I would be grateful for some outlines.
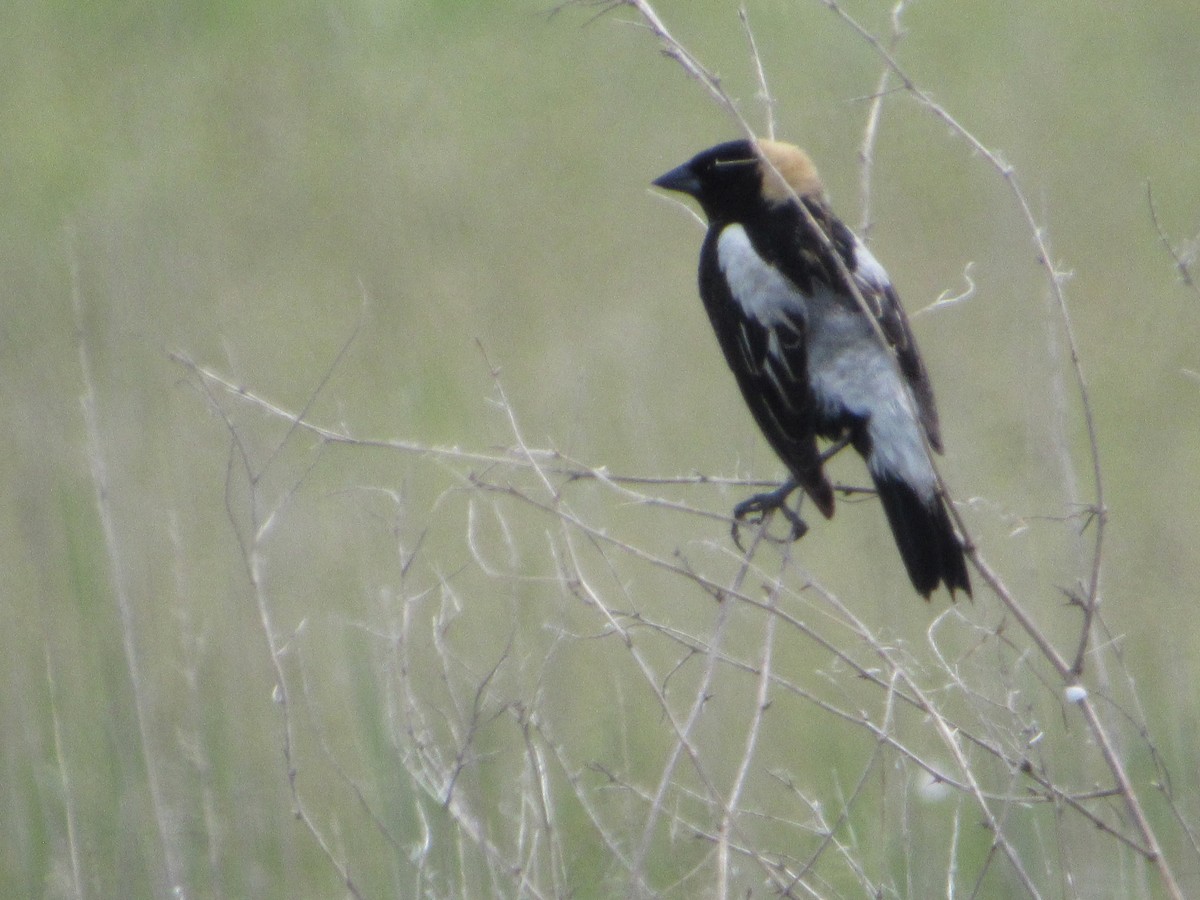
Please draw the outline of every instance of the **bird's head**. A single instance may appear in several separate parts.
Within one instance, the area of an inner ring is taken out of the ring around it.
[[[688,194],[698,201],[710,221],[737,221],[756,210],[789,202],[794,195],[801,197],[821,197],[822,188],[815,166],[805,152],[794,145],[764,139],[756,142],[741,140],[719,144],[700,153],[689,161],[654,180],[653,184],[664,189]]]

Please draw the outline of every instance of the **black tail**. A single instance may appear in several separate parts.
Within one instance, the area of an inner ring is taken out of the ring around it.
[[[944,583],[953,598],[955,589],[961,589],[970,597],[971,589],[962,545],[956,535],[948,513],[940,497],[935,493],[929,502],[922,499],[907,483],[885,477],[875,477],[875,484],[905,567],[916,590],[927,599],[940,583]]]

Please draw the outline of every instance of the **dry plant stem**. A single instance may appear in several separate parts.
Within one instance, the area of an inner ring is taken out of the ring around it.
[[[743,752],[728,797],[725,802],[718,834],[717,887],[717,897],[721,900],[728,899],[730,871],[729,867],[730,837],[736,812],[753,759],[764,716],[769,704],[775,631],[778,618],[768,613],[765,618],[762,652],[760,662],[754,712],[746,737]],[[774,581],[767,603],[768,607],[774,607],[782,584],[782,577],[790,562],[790,544],[785,546],[780,567],[780,577]]]
[[[651,805],[644,828],[642,841],[627,867],[633,891],[653,893],[645,879],[645,859],[675,766],[682,752],[686,754],[713,799],[717,797],[716,789],[704,770],[699,753],[690,740],[690,734],[708,696],[708,683],[713,665],[697,692],[693,713],[682,727],[675,720],[665,694],[666,680],[660,686],[650,667],[637,650],[628,635],[624,635],[626,647],[633,653],[646,680],[658,698],[662,709],[672,723],[677,739],[670,759],[664,768],[659,794]],[[489,365],[499,402],[521,454],[536,472],[547,494],[547,501],[563,516],[574,517],[547,473],[536,461],[539,452],[530,449],[523,437],[513,408],[500,381],[498,371]],[[598,592],[592,590],[588,584],[564,520],[560,520],[564,541],[572,562],[572,582],[585,590],[595,607],[602,610],[610,623],[616,626],[616,620]],[[544,799],[549,791],[548,782],[540,778],[538,795],[547,841],[551,840],[549,812]],[[563,896],[562,886],[565,882],[565,864],[560,856],[553,868],[556,882],[555,896]],[[728,617],[728,604],[721,603],[714,639],[718,641]],[[526,720],[524,734],[532,758],[534,751],[528,740],[528,724]],[[481,343],[478,347],[486,362],[486,355]],[[544,773],[544,766],[537,766],[536,771]]]
[[[281,719],[281,751],[285,767],[294,815],[314,839],[349,893],[358,899],[362,897],[346,866],[308,812],[298,785],[299,768],[293,753],[295,740],[288,682],[282,662],[288,646],[279,640],[272,618],[269,597],[265,586],[263,549],[278,511],[274,510],[265,518],[260,527],[251,529],[253,537],[250,545],[242,548],[244,562],[276,680],[275,701],[279,707]],[[246,474],[251,476],[250,459],[242,456]]]
[[[893,658],[891,650],[873,636],[865,624],[831,594],[825,593],[826,599],[837,608],[840,614],[853,623],[861,634],[870,636],[870,644],[891,669],[907,684],[908,690],[935,724],[944,745],[953,755],[968,793],[972,796],[983,815],[993,838],[994,845],[1002,849],[1030,896],[1035,897],[1041,896],[1026,870],[1016,850],[1003,834],[1001,821],[994,813],[964,753],[960,739],[960,730],[953,723],[949,722],[912,677],[904,665]]]
[[[1039,786],[1040,793],[1009,795],[985,793],[987,799],[1004,803],[1048,802],[1068,806],[1087,820],[1090,826],[1114,838],[1142,856],[1149,856],[1147,849],[1132,841],[1083,806],[1083,802],[1120,795],[1119,789],[1104,789],[1073,794],[1057,787],[1034,771],[1027,768],[1022,759],[1009,758],[1000,749],[959,727],[956,732],[961,738],[1003,762],[1010,771],[1020,771]],[[773,673],[770,677],[774,686],[840,719],[868,730],[876,741],[892,749],[927,773],[935,782],[942,783],[963,794],[969,793],[969,786],[928,761],[889,733],[886,722],[880,726],[858,712],[840,708]],[[896,674],[887,680],[865,668],[810,630],[803,622],[776,608],[775,615],[849,666],[857,678],[873,683],[887,691],[887,696],[925,712],[920,700],[895,685]],[[695,653],[704,653],[708,647],[705,641],[640,615],[639,623],[677,642]],[[756,677],[761,671],[752,664],[721,653],[721,663]],[[730,598],[753,606],[756,601],[744,595],[734,595]],[[670,568],[670,562],[659,561],[663,567]]]
[[[872,95],[859,156],[861,166],[860,187],[861,209],[859,230],[863,240],[869,242],[870,231],[873,225],[871,214],[872,189],[874,168],[874,154],[877,141],[879,123],[891,73],[886,64],[882,69],[875,91]],[[893,8],[891,16],[892,32],[889,49],[893,54],[904,34],[900,21],[907,4],[907,0],[899,0]]]
[[[897,692],[898,697],[911,696],[911,702],[934,720],[945,743],[954,755],[959,768],[964,774],[962,782],[951,778],[902,745],[878,726],[858,714],[844,711],[797,687],[781,680],[776,682],[820,708],[867,728],[880,740],[898,750],[928,772],[932,777],[973,796],[988,820],[997,844],[1011,860],[1033,896],[1037,894],[1010,844],[1000,831],[998,822],[990,812],[989,800],[995,799],[1005,803],[1028,802],[1030,798],[990,798],[975,781],[959,742],[966,734],[944,718],[937,708],[904,671],[902,665],[891,658],[890,651],[846,608],[826,593],[825,595],[856,628],[888,664],[890,669],[899,673],[907,686],[907,692]],[[863,677],[878,681],[878,677],[869,672],[809,630],[803,623],[778,608],[770,608],[761,601],[711,582],[696,574],[646,553],[594,529],[587,524],[507,486],[475,482],[480,486],[508,494],[540,508],[549,514],[559,516],[594,539],[608,542],[639,558],[688,577],[707,590],[774,614],[837,654]],[[1080,806],[1080,800],[1046,785],[1052,794],[1077,809],[1103,830],[1116,836],[1133,849],[1150,856],[1149,852],[1117,834]],[[695,652],[713,654],[714,647],[705,641],[691,644]],[[1015,772],[1024,769],[1020,761],[1009,761],[1009,768]],[[717,653],[720,660],[737,666],[737,661]],[[597,594],[591,594],[593,601],[603,603]],[[984,742],[973,740],[979,747],[989,748]],[[616,628],[621,628],[609,612],[610,619]],[[654,798],[661,803],[661,793]]]
[[[676,742],[665,766],[656,791],[649,801],[649,810],[643,830],[643,837],[628,867],[635,889],[639,891],[649,890],[644,874],[645,860],[657,820],[663,811],[667,789],[682,752],[686,754],[704,784],[710,801],[719,801],[719,794],[706,773],[698,752],[690,740],[690,733],[707,697],[707,682],[711,679],[712,659],[717,656],[715,643],[703,643],[703,648],[693,652],[706,654],[710,662],[688,719],[685,723],[679,723],[671,709],[665,690],[665,679],[661,681],[643,656],[629,633],[620,623],[599,592],[592,589],[583,571],[573,543],[568,532],[564,531],[564,539],[571,557],[574,581],[591,603],[601,610],[616,633],[620,634],[676,734]],[[716,589],[713,594],[719,598],[718,617],[713,632],[713,642],[719,641],[728,617],[729,604],[721,601],[720,589]],[[602,535],[582,529],[594,545]]]
[[[676,749],[668,763],[658,790],[654,795],[638,791],[650,809],[650,819],[657,818],[664,808],[664,787],[672,782],[671,774],[680,758],[679,749],[685,751],[706,788],[705,803],[721,803],[719,795],[705,771],[702,762],[687,736],[695,720],[694,714],[682,727],[675,720],[665,695],[665,681],[670,679],[670,673],[662,684],[644,660],[636,644],[600,594],[591,588],[576,552],[570,530],[563,530],[564,543],[571,561],[570,570],[563,569],[563,576],[589,603],[602,611],[615,634],[619,634],[641,670],[649,687],[653,690],[677,735]],[[714,670],[713,661],[728,664],[728,659],[713,642],[721,633],[731,598],[741,596],[710,582],[704,582],[706,589],[720,605],[718,627],[714,628],[714,639],[684,643],[690,653],[683,661],[698,656],[709,659],[709,671]],[[782,887],[783,881],[777,866],[769,862],[743,842],[734,842],[731,837],[738,831],[736,818],[731,816],[724,819],[722,833],[713,839],[721,847],[733,850],[758,862],[777,887]],[[602,541],[626,550],[634,548],[586,527],[578,528],[578,520],[563,518],[562,510],[555,510],[509,487],[493,486],[499,490],[517,496],[529,503],[559,517],[564,526],[570,524],[586,535],[603,557]],[[637,890],[647,890],[642,869],[644,862],[626,859],[626,867]],[[707,700],[710,677],[707,673],[697,693],[695,714]],[[689,570],[663,561],[667,567],[700,583],[701,579]],[[748,558],[743,557],[737,581],[745,577]],[[699,835],[710,836],[694,822],[689,827]],[[654,821],[647,821],[646,835],[651,836]],[[762,540],[763,532],[761,528],[756,532],[756,542]],[[645,624],[646,620],[639,615],[635,619],[635,623]],[[723,805],[727,810],[735,804],[732,800]],[[780,587],[782,582],[776,578],[775,584]],[[746,753],[753,750],[752,742]]]
[[[401,755],[401,762],[415,785],[450,814],[456,824],[484,854],[495,882],[505,882],[517,872],[522,880],[519,886],[528,896],[538,898],[564,895],[557,887],[553,892],[544,891],[530,879],[536,877],[536,868],[532,862],[538,846],[531,844],[527,857],[521,858],[505,853],[485,836],[487,829],[481,818],[460,799],[460,793],[448,794],[445,785],[457,776],[465,751],[460,749],[450,770],[443,760],[435,758],[437,750],[422,738],[411,724],[422,722],[424,718],[417,700],[410,690],[407,674],[411,669],[407,662],[408,633],[411,622],[407,601],[400,631],[387,637],[396,644],[403,663],[398,674],[406,702],[406,731],[414,752]],[[362,791],[330,756],[340,777],[350,784],[359,802],[367,811],[373,823],[397,853],[397,860],[406,856],[418,867],[411,896],[425,896],[428,892],[421,885],[425,883],[424,868],[434,845],[424,807],[418,800],[414,804],[424,837],[414,848],[401,846],[371,809]],[[561,858],[557,846],[551,846],[558,862]],[[507,705],[496,714],[512,713]],[[304,682],[306,698],[309,690],[307,676]],[[523,845],[523,839],[518,839],[517,848]],[[465,873],[460,880],[467,884]],[[483,687],[476,689],[477,696]],[[450,661],[443,658],[443,665]]]
[[[548,504],[541,503],[522,495],[510,486],[486,484],[476,479],[476,484],[491,490],[500,490],[511,495],[520,496],[525,500],[544,510],[549,514],[556,516],[565,524],[573,525],[588,535],[592,541],[602,541],[606,540],[623,549],[636,555],[691,578],[697,579],[694,573],[681,569],[676,565],[643,553],[628,545],[623,545],[618,541],[592,529],[585,523],[576,519],[553,500]],[[1089,817],[1096,826],[1103,829],[1145,855],[1152,857],[1152,853],[1131,843],[1123,836],[1115,833],[1101,821],[1095,818],[1085,809],[1079,805],[1082,800],[1088,799],[1087,795],[1071,797],[1047,785],[1048,797],[1057,799],[1076,809],[1082,814]],[[869,723],[864,723],[871,728],[879,740],[887,742],[891,746],[908,756],[924,768],[936,779],[955,786],[960,790],[970,791],[970,786],[964,783],[956,784],[955,779],[949,778],[936,768],[924,763],[916,755],[911,753],[873,725]],[[525,459],[509,456],[495,461],[519,468],[531,468],[530,459],[544,458],[550,458],[554,455],[525,447],[521,455],[527,455]],[[714,592],[724,591],[726,597],[737,600],[742,603],[762,606],[761,602],[747,596],[730,593],[727,587],[709,583],[706,588]],[[826,705],[825,708],[852,721],[864,724],[859,716],[852,713],[839,711]],[[782,621],[787,621],[803,631],[804,624],[793,619],[776,609],[774,613]],[[711,654],[713,647],[704,641],[694,645],[695,652]],[[246,392],[230,387],[231,392],[240,399],[256,403],[257,401],[250,398]],[[347,443],[358,443],[368,445],[372,442],[358,442],[344,435],[338,435],[339,441]],[[487,848],[487,841],[480,832],[473,837],[479,845]],[[596,480],[611,484],[600,470],[593,473]],[[458,451],[462,460],[472,460],[479,455]],[[738,664],[737,661],[731,660],[723,654],[717,654],[723,664]],[[928,700],[923,703],[919,698],[905,702],[913,702],[918,706],[924,709],[928,709]],[[292,413],[280,412],[290,421],[298,421],[299,417]],[[500,855],[493,846],[488,854],[494,858]],[[785,683],[772,678],[772,682],[787,687]],[[654,677],[647,667],[646,672],[648,680]],[[308,423],[299,422],[300,427],[309,428]],[[619,623],[613,618],[613,625],[620,630]],[[896,696],[900,698],[905,696],[904,692],[896,692]],[[815,703],[820,703],[818,698],[809,698]],[[967,737],[966,733],[960,732],[959,737]],[[1014,800],[1027,800],[1031,798],[1014,798]],[[870,677],[870,673],[863,672],[864,677]],[[753,671],[754,667],[744,667],[749,671]],[[734,842],[729,841],[729,846],[734,848]],[[829,646],[829,649],[836,651],[836,647]],[[465,820],[470,821],[470,816],[464,816]],[[547,473],[543,470],[541,474],[543,478]],[[1017,763],[1013,762],[1010,766],[1016,767]],[[443,451],[449,455],[452,451]],[[677,731],[683,731],[677,725]],[[1128,790],[1128,784],[1122,790]],[[979,746],[987,747],[982,742]],[[665,696],[661,701],[665,703]],[[694,755],[690,751],[688,756]],[[601,609],[604,604],[600,603]],[[687,748],[689,751],[694,748]]]
[[[192,374],[227,391],[233,397],[286,420],[329,443],[382,448],[425,456],[438,461],[486,462],[490,468],[498,466],[532,470],[536,460],[543,476],[554,473],[570,481],[586,479],[605,484],[640,502],[645,496],[621,485],[692,484],[770,484],[699,476],[669,477],[613,476],[601,469],[590,469],[555,452],[524,447],[520,454],[482,454],[454,448],[429,447],[408,442],[361,439],[313,424],[218,375],[181,357],[176,357]],[[553,502],[540,502],[509,485],[489,482],[476,475],[468,480],[477,487],[517,498],[585,534],[593,544],[607,543],[650,564],[694,581],[705,590],[768,611],[768,606],[746,594],[736,593],[670,561],[661,559],[590,526]],[[1149,859],[1154,851],[1127,838],[1086,808],[1082,803],[1121,792],[1119,788],[1072,794],[1057,787],[1032,770],[1024,774],[1038,785],[1039,793],[1010,798],[985,794],[989,800],[1023,802],[1042,800],[1064,804],[1088,820],[1091,825]],[[875,737],[926,771],[932,778],[966,794],[970,787],[930,764],[858,713],[842,710],[772,674],[771,683],[806,700],[832,714],[870,730]],[[858,677],[876,684],[907,704],[927,712],[920,700],[862,667],[841,649],[777,606],[769,613],[792,626],[853,669]],[[648,683],[657,684],[657,676],[641,656],[624,626],[582,576],[575,575],[590,601],[605,614],[610,626],[630,649]],[[711,652],[711,645],[641,616],[639,622],[701,654]],[[957,735],[1001,760],[1011,769],[1022,768],[1022,760],[1008,758],[1000,749],[960,728]],[[719,653],[720,662],[758,676],[759,668]],[[499,851],[481,839],[480,844],[490,856],[499,857]],[[412,722],[420,719],[414,698],[409,708]],[[1068,665],[1059,657],[1056,667],[1060,675]],[[445,798],[444,781],[442,789],[431,789],[431,794]],[[1052,646],[1041,648],[1044,655],[1057,653]],[[567,549],[574,558],[573,542],[568,537]],[[551,463],[553,459],[570,463],[565,467]],[[463,809],[457,815],[468,817]]]
[[[775,777],[796,797],[798,802],[807,806],[817,823],[814,831],[824,837],[818,852],[823,854],[826,847],[834,847],[848,868],[859,882],[864,895],[870,897],[880,897],[884,895],[880,887],[872,882],[863,869],[861,863],[854,855],[855,842],[846,843],[838,839],[836,834],[840,821],[831,825],[825,819],[821,804],[804,796],[789,779]],[[793,897],[792,888],[799,886],[812,896],[821,896],[802,879],[809,865],[798,865],[783,895]]]
[[[753,62],[759,86],[759,98],[764,107],[766,126],[767,139],[774,140],[776,136],[776,102],[769,88],[766,75],[753,30],[750,26],[748,12],[743,4],[739,9],[738,14],[744,30]]]
[[[859,153],[861,168],[860,182],[861,202],[859,233],[865,242],[870,243],[870,234],[873,226],[871,205],[874,164],[874,155],[879,122],[882,110],[882,103],[890,76],[890,71],[884,68],[880,76],[867,117],[863,140]]]
[[[127,571],[110,500],[109,472],[103,447],[91,357],[86,337],[86,320],[72,228],[68,226],[64,235],[70,273],[71,293],[76,341],[83,388],[81,403],[87,443],[87,455],[95,496],[97,514],[101,525],[119,617],[123,652],[131,689],[140,750],[146,770],[147,783],[169,892],[184,888],[183,852],[173,837],[177,830],[170,826],[173,819],[161,786],[158,758],[153,749],[148,729],[150,706],[137,648],[134,602],[129,593]]]
[[[357,899],[362,896],[347,868],[308,812],[298,786],[299,769],[293,754],[295,742],[288,682],[282,662],[288,646],[280,640],[272,619],[270,602],[265,583],[263,551],[277,518],[316,463],[316,455],[277,505],[265,511],[261,491],[261,481],[286,444],[301,425],[304,412],[291,416],[289,429],[281,441],[269,455],[265,466],[257,466],[241,438],[238,428],[212,393],[209,380],[200,380],[200,387],[211,407],[221,418],[230,436],[230,452],[226,476],[226,511],[235,534],[276,679],[274,698],[281,715],[281,749],[294,815],[312,837],[348,892]],[[235,487],[239,475],[244,478],[249,491],[247,501],[248,527],[244,532],[238,523]],[[303,409],[310,409],[321,387],[325,385],[350,345],[349,340],[342,347]]]
[[[200,800],[203,816],[204,827],[193,840],[197,848],[204,848],[210,872],[217,878],[221,872],[223,859],[222,836],[225,830],[217,812],[218,804],[213,776],[213,761],[203,740],[204,701],[201,695],[201,661],[205,656],[203,642],[191,611],[185,608],[178,610],[179,630],[181,635],[179,669],[187,686],[185,716],[192,724],[188,729],[181,729],[179,742],[185,746],[188,763],[203,784]],[[186,597],[189,593],[185,563],[185,545],[179,529],[179,512],[174,510],[169,514],[167,531],[173,551],[174,590],[177,597]]]
[[[412,780],[433,800],[448,811],[457,825],[459,840],[464,835],[477,846],[494,869],[505,872],[514,871],[520,867],[491,841],[482,819],[463,801],[461,792],[449,793],[447,787],[453,775],[453,768],[438,756],[438,748],[424,737],[433,730],[424,723],[425,717],[409,677],[414,665],[408,655],[412,625],[411,604],[405,602],[399,631],[396,641],[401,660],[399,677],[404,707],[404,731],[414,752],[402,754],[401,761]],[[433,850],[431,835],[424,844],[426,855]],[[440,619],[433,624],[435,637],[445,622]],[[438,647],[443,666],[449,663],[442,646]],[[426,817],[422,805],[417,802],[416,807],[423,823]],[[530,890],[532,896],[544,896],[539,892]]]
[[[566,866],[561,847],[554,837],[557,830],[551,812],[552,805],[549,799],[551,793],[546,762],[541,749],[532,740],[531,723],[527,717],[522,717],[521,723],[531,780],[535,786],[536,816],[535,828],[541,833],[542,841],[548,849],[554,898],[568,896]],[[526,860],[525,871],[534,871],[532,855],[538,844],[530,840],[530,858]]]
[[[57,691],[54,675],[53,658],[48,644],[45,649],[47,696],[52,725],[55,756],[64,808],[71,879],[71,895],[80,900],[84,897],[84,886],[87,882],[80,863],[76,801],[76,797],[72,789],[69,771],[63,744],[61,722],[58,712]]]
[[[295,654],[300,670],[300,677],[302,693],[306,707],[312,713],[311,718],[316,724],[316,732],[323,756],[338,778],[349,790],[376,830],[398,856],[404,854],[406,850],[375,811],[362,788],[345,769],[338,760],[337,755],[330,743],[326,730],[320,723],[319,711],[320,706],[314,696],[303,652],[297,645]],[[299,632],[293,636],[292,641],[297,643],[301,636]]]
[[[671,34],[651,4],[645,0],[614,0],[606,5],[609,9],[627,5],[638,12],[647,26],[659,41],[663,53],[680,64],[688,74],[702,84],[721,108],[725,110],[748,138],[755,139],[755,133],[736,104],[722,88],[718,77],[703,66],[695,56]]]
[[[456,710],[459,720],[466,720],[466,727],[456,734],[458,748],[450,775],[444,791],[443,808],[448,809],[454,797],[456,783],[474,757],[476,738],[481,728],[503,713],[503,709],[485,716],[484,708],[491,683],[509,656],[510,647],[506,647],[494,665],[476,684],[469,713],[461,708]],[[435,644],[442,659],[444,676],[447,683],[451,681],[448,670],[451,662],[456,662],[441,639],[440,630],[435,633]]]
[[[1194,278],[1191,271],[1193,253],[1182,254],[1172,243],[1159,221],[1151,185],[1148,180],[1147,185],[1147,201],[1152,223],[1158,237],[1163,246],[1172,259],[1176,270],[1182,284],[1190,289],[1200,297],[1200,286]]]
[[[886,696],[885,707],[878,730],[880,736],[876,740],[876,746],[857,783],[849,798],[844,802],[838,820],[831,826],[826,829],[826,836],[796,875],[794,880],[798,881],[814,868],[829,846],[833,844],[837,833],[849,820],[852,808],[857,798],[866,785],[868,777],[874,770],[880,758],[880,753],[891,742],[882,735],[890,735],[893,725],[896,695],[895,684],[899,673],[893,673]]]
[[[630,867],[630,862],[620,837],[604,824],[603,818],[593,801],[592,793],[583,786],[581,771],[573,767],[566,758],[562,747],[545,733],[535,716],[531,721],[553,752],[559,768],[565,775],[576,800],[601,839],[608,853],[628,871]]]
[[[645,867],[659,819],[663,811],[668,790],[671,786],[676,768],[685,751],[698,775],[703,779],[712,799],[719,799],[719,793],[707,777],[698,752],[692,743],[691,736],[706,703],[718,659],[718,651],[729,617],[730,605],[725,599],[726,589],[715,588],[714,595],[718,599],[717,614],[712,637],[707,644],[706,665],[687,717],[682,723],[677,722],[664,691],[652,677],[650,667],[641,661],[643,672],[658,696],[663,710],[670,720],[676,735],[676,741],[665,763],[644,824],[641,839],[633,856],[630,873],[637,890],[650,890],[645,879]],[[728,593],[738,593],[749,567],[748,560],[737,573]],[[590,595],[599,608],[605,609],[609,621],[615,623],[615,619],[602,601],[597,592],[591,591]],[[761,540],[763,532],[761,528],[756,532],[754,546]],[[633,649],[632,641],[626,636],[627,646]],[[580,568],[576,559],[576,572]]]
[[[955,887],[958,870],[958,847],[961,830],[962,806],[965,801],[960,793],[955,811],[948,850],[946,888],[945,897],[950,898],[955,898]]]
[[[213,384],[235,397],[289,423],[326,443],[387,450],[445,461],[521,467],[569,480],[593,480],[613,485],[669,486],[674,485],[709,485],[721,487],[778,487],[778,479],[724,477],[701,474],[662,476],[613,473],[602,467],[591,467],[556,450],[528,447],[519,453],[487,453],[465,450],[459,447],[434,445],[396,439],[362,438],[314,423],[299,412],[288,409],[252,391],[209,366],[199,364],[184,353],[172,350],[166,356],[201,382]],[[644,501],[668,508],[679,508],[729,523],[733,521],[727,516],[718,516],[655,498],[638,495]],[[840,483],[835,483],[834,490],[843,495],[874,495],[874,488]]]
[[[766,858],[751,846],[732,841],[728,844],[733,852],[758,864],[777,887],[781,896],[790,897],[796,896],[786,888],[786,883],[792,881],[792,876],[786,862]],[[610,783],[628,792],[643,803],[649,806],[653,799],[649,792],[635,784],[623,780],[614,773],[595,763],[590,768],[608,779]],[[714,833],[676,811],[674,814],[677,822],[685,827],[692,835],[715,845],[720,839],[719,835]],[[790,827],[800,827],[796,822],[787,822]],[[694,793],[686,792],[690,798],[697,799]],[[618,853],[617,858],[627,863],[626,859]],[[821,828],[822,834],[828,830]],[[807,893],[813,894],[804,886]]]
[[[994,842],[989,849],[988,857],[984,864],[979,867],[970,896],[974,898],[979,896],[983,888],[985,878],[998,845]],[[1007,803],[1003,805],[997,826],[1002,828],[1011,812],[1017,804]],[[1021,777],[1021,771],[1013,770],[1010,777],[1009,793],[1012,793]]]
[[[704,672],[687,718],[683,723],[677,722],[664,693],[650,677],[649,667],[642,663],[643,671],[660,698],[662,707],[676,733],[676,742],[664,766],[657,791],[644,824],[642,838],[632,859],[631,878],[636,890],[650,890],[645,878],[645,865],[668,790],[671,785],[676,767],[683,755],[687,755],[713,800],[719,800],[720,795],[706,773],[698,752],[691,739],[691,735],[701,716],[716,668],[717,658],[715,653],[728,622],[729,604],[719,601],[717,617]],[[566,520],[578,521],[565,504],[547,474],[537,462],[524,439],[512,406],[508,400],[495,368],[489,366],[499,401],[521,453],[530,463],[547,492],[556,514]],[[751,557],[747,557],[728,592],[737,593],[749,567]],[[592,592],[593,599],[600,608],[604,608],[598,593]],[[754,546],[762,539],[764,532],[761,527],[756,534]],[[715,595],[721,601],[727,590],[721,587]]]

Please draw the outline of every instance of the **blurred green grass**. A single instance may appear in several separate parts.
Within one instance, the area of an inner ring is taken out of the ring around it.
[[[693,289],[698,234],[685,217],[646,195],[651,177],[732,131],[727,121],[638,29],[537,3],[51,3],[17,0],[0,11],[0,111],[5,215],[0,220],[0,376],[9,452],[0,457],[5,594],[0,891],[4,896],[161,896],[171,891],[161,845],[183,847],[180,876],[190,896],[329,896],[339,890],[332,870],[291,818],[272,670],[226,506],[230,436],[167,353],[179,350],[294,411],[303,408],[361,316],[365,325],[312,407],[312,418],[358,434],[480,449],[512,443],[487,371],[496,366],[529,441],[620,472],[778,475],[722,366]],[[913,5],[899,56],[919,82],[1015,166],[1063,265],[1098,422],[1112,518],[1104,579],[1106,608],[1185,810],[1197,814],[1194,604],[1199,590],[1200,386],[1181,371],[1199,368],[1200,299],[1180,287],[1150,222],[1145,190],[1152,182],[1163,227],[1180,243],[1200,230],[1198,9],[1192,2],[1137,3],[1116,14],[1030,3],[986,6],[939,1]],[[875,180],[873,239],[912,311],[961,286],[967,261],[978,287],[973,301],[915,320],[946,422],[948,481],[961,498],[982,498],[969,515],[988,555],[1059,634],[1077,620],[1057,591],[1078,578],[1080,545],[1060,523],[1036,520],[1014,537],[1011,517],[1060,517],[1073,498],[1090,498],[1086,464],[1064,472],[1060,434],[1080,462],[1085,448],[1044,281],[1005,187],[936,122],[900,95],[885,107]],[[419,802],[395,770],[377,677],[390,645],[366,626],[389,619],[381,584],[397,591],[396,542],[455,547],[471,502],[433,467],[380,451],[343,452],[291,442],[261,490],[280,497],[313,460],[317,463],[271,537],[268,575],[279,635],[292,635],[310,674],[320,722],[302,730],[302,788],[363,854],[355,875],[370,897],[413,885],[403,856],[366,823],[316,736],[338,741],[403,846],[421,840]],[[809,146],[846,218],[857,217],[858,142],[878,62],[817,3],[750,5],[784,136]],[[580,757],[628,756],[633,770],[653,772],[667,746],[664,732],[630,730],[648,699],[617,648],[582,641],[550,658],[545,703]],[[550,626],[588,632],[596,622],[561,605],[533,523],[510,511],[521,533],[512,569],[547,585],[456,575],[464,611],[454,644],[478,676],[509,640],[524,660],[546,652]],[[875,507],[847,505],[803,542],[803,564],[847,597],[879,598],[865,614],[903,639],[920,641],[931,611],[910,597]],[[733,4],[662,2],[661,13],[762,122]],[[811,722],[782,732],[779,744],[811,736],[793,770],[820,783],[854,743]],[[721,522],[689,522],[665,534],[630,508],[613,523],[663,553],[723,535]],[[664,620],[690,623],[714,613],[640,573]],[[114,552],[119,554],[142,681],[135,699],[116,600]],[[261,460],[288,427],[241,409],[235,420]],[[90,446],[81,413],[80,339],[91,356],[100,441]],[[116,547],[106,546],[88,458],[105,460]],[[613,873],[602,846],[580,848],[578,896]],[[484,797],[516,776],[499,750],[472,776]],[[662,837],[652,874],[667,884],[704,850],[677,858]],[[722,513],[740,494],[706,488],[679,497]],[[513,697],[539,690],[533,666],[508,674]],[[888,5],[860,3],[850,8],[883,32]],[[447,575],[472,564],[461,545],[436,560]],[[235,478],[232,516],[244,535],[253,526]],[[146,766],[156,768],[168,815],[153,810]],[[811,669],[813,660],[783,648],[783,665]],[[605,502],[583,491],[572,501],[590,512]],[[862,479],[854,463],[838,461],[841,477]],[[397,504],[362,487],[395,488]],[[492,531],[489,553],[512,550]],[[84,311],[77,336],[71,296]]]

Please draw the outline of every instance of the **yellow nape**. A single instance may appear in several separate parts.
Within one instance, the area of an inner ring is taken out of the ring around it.
[[[802,149],[792,144],[765,139],[761,139],[756,143],[765,162],[759,164],[763,177],[763,197],[774,204],[789,201],[793,193],[800,197],[819,197],[824,191],[814,163]]]

